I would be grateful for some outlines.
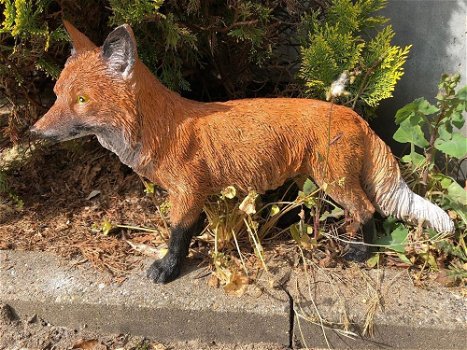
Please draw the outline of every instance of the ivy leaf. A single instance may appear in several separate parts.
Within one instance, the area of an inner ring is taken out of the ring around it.
[[[410,143],[422,148],[427,147],[429,144],[425,137],[420,125],[411,125],[410,121],[406,119],[401,123],[399,128],[394,135],[393,139],[401,143]]]
[[[376,244],[392,250],[399,253],[405,253],[405,249],[407,236],[409,232],[407,228],[402,224],[398,223],[393,231],[388,235],[378,238],[375,242]]]
[[[438,138],[435,142],[435,148],[450,156],[455,158],[460,159],[464,158],[467,154],[467,138],[459,133],[453,133],[451,140],[445,140]]]

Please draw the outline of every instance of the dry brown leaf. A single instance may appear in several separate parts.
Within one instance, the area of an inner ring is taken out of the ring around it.
[[[445,269],[441,269],[437,274],[436,273],[435,280],[442,285],[447,287],[451,287],[455,285],[455,280],[450,276],[449,275],[449,270]]]
[[[167,248],[165,247],[156,248],[152,246],[146,244],[140,243],[136,243],[129,240],[125,240],[132,248],[133,249],[147,256],[161,258],[167,253]]]
[[[208,280],[207,284],[211,287],[215,288],[219,288],[220,282],[218,278],[218,277],[213,274],[212,274]]]
[[[249,278],[238,272],[234,272],[231,278],[230,282],[225,285],[224,288],[225,293],[232,295],[238,296],[239,297],[243,295],[249,283]]]

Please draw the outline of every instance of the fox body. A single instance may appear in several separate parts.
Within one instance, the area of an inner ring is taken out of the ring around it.
[[[310,176],[320,185],[327,183],[326,191],[332,198],[349,212],[353,220],[347,229],[349,233],[354,233],[377,212],[417,223],[421,221],[441,232],[452,232],[454,227],[447,214],[435,205],[411,192],[401,177],[399,168],[388,147],[375,135],[366,122],[351,109],[317,100],[284,98],[266,99],[248,99],[216,103],[204,103],[188,100],[165,88],[137,57],[135,40],[130,27],[126,25],[116,28],[107,38],[101,48],[96,47],[87,37],[65,20],[65,26],[73,42],[73,50],[55,86],[56,103],[30,130],[40,136],[60,141],[88,135],[96,135],[101,144],[118,155],[121,161],[131,167],[134,171],[166,189],[172,206],[170,216],[172,227],[168,253],[163,259],[155,261],[148,271],[148,276],[156,282],[167,282],[177,277],[192,238],[199,230],[199,218],[207,196],[218,193],[230,184],[243,191],[253,189],[260,193],[278,187],[287,179],[299,176]]]

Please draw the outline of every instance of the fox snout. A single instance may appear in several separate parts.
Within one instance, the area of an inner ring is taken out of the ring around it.
[[[53,130],[45,128],[40,127],[38,124],[40,120],[37,123],[30,127],[29,131],[32,140],[41,139],[46,139],[53,142],[59,142],[60,138],[58,134],[56,134]]]
[[[29,129],[30,134],[33,139],[46,139],[53,142],[58,142],[72,139],[91,134],[91,128],[87,125],[74,118],[72,118],[65,112],[53,107]]]

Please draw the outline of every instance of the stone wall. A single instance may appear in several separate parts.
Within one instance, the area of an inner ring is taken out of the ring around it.
[[[372,122],[372,126],[376,131],[391,147],[396,154],[401,154],[405,147],[393,141],[392,136],[396,129],[394,122],[394,115],[399,108],[418,97],[424,97],[433,101],[437,91],[437,84],[442,73],[460,73],[462,77],[462,85],[467,84],[467,0],[388,0],[388,6],[381,12],[384,16],[389,17],[396,33],[394,43],[401,45],[413,44],[409,58],[405,66],[405,74],[396,87],[393,98],[384,101],[378,111],[379,117]],[[466,133],[467,128],[463,128]]]

